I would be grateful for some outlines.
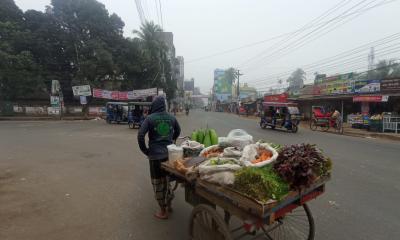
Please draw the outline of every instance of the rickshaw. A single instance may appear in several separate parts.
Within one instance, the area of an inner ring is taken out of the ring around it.
[[[263,108],[262,115],[261,113],[260,127],[264,129],[268,126],[272,129],[278,128],[282,129],[286,129],[288,131],[295,133],[298,131],[298,125],[301,118],[299,110],[296,103],[288,103],[266,102],[262,103]]]
[[[119,124],[119,123],[123,122],[127,122],[128,118],[128,113],[127,115],[128,109],[128,104],[124,102],[107,102],[106,105],[106,122],[110,124],[114,122]]]
[[[129,128],[133,129],[137,127],[140,128],[141,125],[147,115],[151,105],[151,102],[129,102],[128,105],[128,122]]]
[[[343,128],[342,119],[339,115],[336,119],[331,116],[333,115],[333,111],[326,110],[323,106],[312,106],[312,117],[310,123],[310,129],[314,131],[315,131],[319,126],[322,131],[328,131],[330,127],[334,128],[335,132],[340,133],[338,134],[343,134]]]

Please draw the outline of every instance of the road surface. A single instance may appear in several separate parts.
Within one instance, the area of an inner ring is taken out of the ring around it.
[[[137,130],[130,130],[127,125],[109,125],[101,121],[76,121],[46,122],[0,122],[0,240],[36,240],[50,239],[67,240],[108,239],[187,239],[188,220],[192,207],[185,203],[182,189],[178,190],[174,204],[175,211],[168,221],[157,220],[152,215],[158,209],[152,193],[147,161],[138,148],[136,138]],[[317,144],[334,162],[333,178],[327,187],[327,192],[321,197],[311,202],[310,206],[315,218],[318,240],[330,240],[345,239],[360,240],[364,239],[385,240],[398,239],[400,233],[400,144],[396,142],[351,137],[312,131],[302,129],[296,134],[270,130],[260,130],[255,120],[222,113],[207,113],[200,111],[192,111],[189,117],[183,116],[178,117],[183,129],[183,135],[189,135],[195,128],[210,126],[216,129],[220,136],[228,133],[230,129],[241,128],[253,135],[256,140],[263,139],[282,144],[290,144],[306,142]]]

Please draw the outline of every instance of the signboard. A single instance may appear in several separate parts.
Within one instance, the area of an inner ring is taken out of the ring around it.
[[[231,94],[215,94],[217,102],[218,101],[223,102],[227,102],[231,100]]]
[[[50,102],[51,106],[55,107],[53,106],[58,107],[60,104],[60,100],[59,96],[50,96]]]
[[[138,99],[150,96],[154,96],[157,95],[157,88],[150,88],[152,89],[147,89],[128,91],[111,91],[99,89],[93,89],[93,97],[114,100],[127,100]]]
[[[75,96],[91,96],[92,94],[91,90],[90,85],[84,85],[80,86],[72,86],[73,94]]]
[[[381,79],[380,90],[381,92],[385,92],[400,91],[400,79],[383,79],[382,81]]]
[[[336,80],[326,81],[320,84],[319,85],[319,94],[322,95],[327,95],[342,94],[346,94],[351,93],[352,89],[351,84],[351,80],[337,79]]]
[[[390,96],[384,95],[378,95],[368,96],[364,96],[360,95],[362,96],[354,96],[353,98],[353,102],[387,102],[389,97]]]
[[[134,90],[133,91],[133,95],[137,97],[142,97],[153,96],[157,95],[157,88],[150,88],[150,89]]]
[[[86,96],[80,96],[80,104],[85,105],[87,104],[87,100]]]
[[[225,70],[221,69],[216,69],[214,72],[214,93],[219,94],[232,94],[232,84],[233,80]]]
[[[282,103],[287,102],[288,94],[286,93],[281,93],[283,94],[272,95],[264,96],[264,101],[267,102],[280,102]]]
[[[380,90],[380,80],[354,80],[353,88],[353,92],[356,93],[370,93],[379,92]]]

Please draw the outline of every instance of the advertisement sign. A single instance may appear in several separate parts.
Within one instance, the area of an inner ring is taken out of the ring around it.
[[[383,79],[382,81],[381,79],[380,90],[383,92],[389,92],[396,91],[400,91],[400,79]]]
[[[157,95],[157,88],[152,88],[150,89],[137,90],[129,91],[122,91],[124,92],[118,91],[111,91],[99,89],[93,89],[93,97],[114,100],[126,100],[139,99],[144,97],[153,96]]]
[[[133,96],[138,97],[142,97],[153,96],[157,95],[157,88],[152,88],[148,89],[134,90],[133,91]]]
[[[80,96],[80,104],[85,105],[87,104],[87,100],[86,96]]]
[[[389,96],[385,95],[381,95],[367,96],[369,95],[365,96],[361,95],[362,96],[354,96],[353,98],[353,102],[387,102],[389,98]]]
[[[90,96],[92,95],[90,85],[82,85],[80,86],[72,86],[73,94],[75,96]]]
[[[283,94],[272,95],[264,96],[264,101],[267,102],[280,102],[282,103],[287,102],[288,94],[286,93],[281,93]]]
[[[216,69],[214,72],[214,93],[219,94],[231,94],[232,92],[232,83],[234,79],[232,79],[226,71],[221,69]]]
[[[353,88],[353,92],[356,93],[370,93],[379,92],[381,84],[380,85],[380,80],[354,80]]]
[[[215,94],[216,98],[216,100],[222,102],[226,102],[230,101],[231,95],[232,94]]]
[[[320,84],[320,94],[323,95],[346,94],[352,93],[351,92],[352,90],[351,81],[347,79],[337,79],[339,80],[326,81]]]

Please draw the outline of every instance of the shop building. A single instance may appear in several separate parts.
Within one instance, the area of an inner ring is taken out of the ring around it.
[[[297,102],[304,119],[310,119],[312,116],[312,106],[321,106],[328,110],[334,108],[342,113],[343,121],[349,123],[353,127],[369,129],[375,131],[400,131],[400,79],[364,80],[356,80],[348,79],[344,81],[335,79],[335,85],[332,81],[324,82],[318,84],[308,85],[301,89],[298,96],[292,96],[288,99]],[[332,86],[327,89],[326,86]]]

